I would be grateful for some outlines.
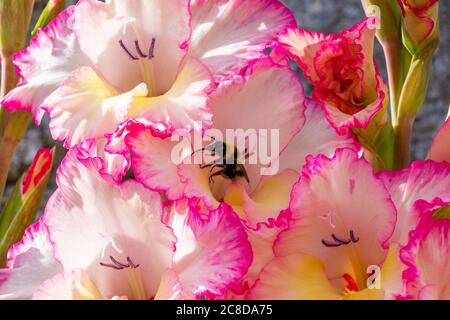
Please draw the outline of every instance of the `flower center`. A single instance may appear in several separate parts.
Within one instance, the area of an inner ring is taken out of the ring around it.
[[[122,269],[126,274],[128,281],[132,294],[132,298],[136,300],[145,300],[148,298],[146,292],[141,273],[139,269],[140,265],[133,262],[130,257],[125,258],[127,263],[121,262],[112,256],[109,256],[110,262],[106,263],[102,262],[98,263],[103,267],[110,268],[121,271]]]
[[[110,259],[112,263],[106,263],[100,262],[100,265],[104,267],[108,267],[112,268],[116,270],[120,270],[128,268],[132,268],[134,269],[139,267],[139,264],[137,264],[137,265],[133,263],[130,257],[127,257],[127,263],[122,263],[117,260],[112,256],[110,256]]]
[[[354,231],[352,230],[350,230],[350,238],[345,240],[338,237],[334,234],[331,235],[332,241],[322,239],[321,241],[324,246],[329,247],[338,247],[342,245],[347,245],[351,243],[356,243],[360,240],[354,235]]]
[[[152,38],[148,54],[143,53],[138,40],[135,40],[134,43],[137,54],[137,55],[133,54],[127,47],[123,41],[124,40],[119,40],[119,44],[121,47],[129,57],[133,60],[148,59],[150,60],[154,58],[154,51],[156,42],[156,38]]]
[[[119,44],[122,49],[127,56],[129,58],[139,64],[140,71],[144,82],[146,83],[149,92],[149,96],[152,97],[158,95],[154,79],[154,74],[153,61],[152,61],[155,57],[156,38],[153,37],[150,42],[148,46],[148,51],[143,51],[141,44],[145,41],[135,40],[134,43],[134,50],[130,49],[128,45],[122,40],[119,40]]]
[[[322,239],[321,242],[325,247],[331,248],[335,248],[345,246],[344,249],[351,264],[356,277],[355,285],[362,288],[365,286],[366,276],[367,276],[360,259],[358,254],[357,249],[353,244],[359,243],[360,238],[356,236],[354,230],[349,230],[349,238],[343,238],[339,237],[334,234],[331,234],[331,240]]]

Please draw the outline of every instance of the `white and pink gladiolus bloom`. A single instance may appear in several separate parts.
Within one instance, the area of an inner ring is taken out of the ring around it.
[[[217,81],[239,72],[249,61],[264,56],[266,47],[273,43],[278,32],[290,25],[295,25],[295,19],[289,10],[276,0],[251,1],[233,0],[222,1],[186,0],[109,0],[105,2],[94,0],[80,0],[78,4],[67,9],[32,39],[29,47],[15,56],[14,62],[21,77],[20,86],[13,90],[1,102],[9,111],[20,110],[31,111],[36,122],[40,123],[45,112],[49,113],[52,136],[57,140],[65,141],[65,146],[69,148],[87,139],[103,138],[105,134],[114,132],[119,124],[131,117],[162,130],[169,136],[174,129],[197,129],[198,123],[206,127],[211,124],[211,113],[206,98]]]
[[[159,194],[151,191],[134,181],[127,181],[119,184],[108,174],[99,171],[103,159],[78,157],[77,150],[72,149],[63,161],[58,173],[58,188],[48,203],[43,218],[28,230],[22,242],[12,247],[9,253],[8,268],[0,271],[0,298],[67,299],[189,299],[222,295],[228,286],[238,281],[247,270],[252,260],[251,248],[240,220],[230,207],[225,205],[211,212],[207,220],[182,202],[165,208]]]
[[[174,139],[161,139],[155,131],[138,124],[131,124],[125,141],[132,154],[132,166],[136,179],[153,190],[164,191],[168,198],[174,201],[184,197],[196,202],[198,206],[214,209],[224,202],[232,206],[246,222],[248,226],[255,228],[258,223],[277,219],[279,212],[288,207],[290,190],[298,177],[298,171],[303,164],[306,155],[324,153],[331,156],[337,148],[347,147],[356,150],[360,149],[351,133],[337,134],[325,119],[322,107],[304,96],[302,86],[295,73],[285,66],[273,62],[271,58],[267,57],[249,65],[244,76],[236,76],[221,84],[208,102],[213,114],[212,130],[206,130],[203,137],[207,140],[203,145],[195,146],[189,140],[184,145]],[[231,179],[219,174],[212,176],[213,172],[222,172],[212,165],[213,161],[197,164],[190,160],[198,149],[215,142],[208,138],[218,132],[223,138],[228,137],[229,130],[234,130],[231,134],[236,134],[231,142],[227,140],[228,147],[231,151],[239,145],[237,132],[242,132],[241,138],[246,141],[237,154],[244,155],[246,151],[252,155],[242,161],[247,176]],[[173,154],[184,150],[185,158],[177,164],[172,160]],[[267,151],[269,158],[261,160],[261,150]],[[255,135],[257,144],[253,145],[247,141],[252,138],[251,133]],[[249,161],[255,155],[255,162]]]
[[[332,159],[322,156],[310,157],[304,167],[300,178],[293,188],[287,227],[279,233],[273,244],[274,258],[264,266],[254,285],[247,294],[247,298],[254,299],[375,299],[432,298],[448,298],[450,240],[448,230],[448,220],[433,218],[436,209],[448,205],[450,197],[450,165],[430,161],[414,163],[400,172],[383,172],[376,175],[369,163],[359,157],[353,151],[341,149]]]
[[[450,299],[450,150],[450,118],[440,128],[425,159],[392,172],[369,162],[391,147],[387,142],[397,133],[368,130],[388,123],[386,85],[373,59],[374,41],[379,19],[371,16],[340,33],[330,35],[299,29],[291,12],[278,0],[82,0],[62,12],[31,40],[30,46],[13,57],[20,79],[19,85],[7,94],[1,103],[8,111],[29,110],[38,125],[46,112],[50,119],[50,131],[55,140],[63,141],[68,151],[56,173],[57,188],[46,205],[42,216],[26,230],[22,240],[9,247],[6,268],[0,270],[0,299],[128,300],[191,299],[420,299]],[[398,0],[403,18],[402,35],[418,46],[437,32],[437,0]],[[42,169],[24,176],[21,192],[26,196],[50,169],[54,151],[41,151],[31,170]],[[289,58],[296,61],[313,87],[312,98],[306,96],[301,80],[291,68]],[[365,139],[375,141],[386,133],[386,145],[368,150]]]

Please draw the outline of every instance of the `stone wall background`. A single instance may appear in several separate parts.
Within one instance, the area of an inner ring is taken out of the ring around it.
[[[433,136],[442,124],[447,113],[450,101],[450,91],[448,87],[450,80],[450,30],[449,25],[450,1],[440,0],[441,36],[441,45],[433,61],[433,67],[429,90],[425,104],[417,119],[414,130],[413,143],[413,159],[421,159],[425,157]],[[299,26],[315,31],[330,33],[336,33],[351,26],[364,17],[364,13],[359,0],[281,0],[295,12]],[[37,127],[32,123],[24,139],[19,146],[13,160],[8,181],[7,194],[11,191],[12,187],[32,161],[35,153],[41,147],[54,145],[47,127],[45,120],[41,127]],[[387,79],[382,51],[379,44],[376,50],[376,59],[385,79]],[[38,16],[45,5],[46,0],[36,0],[34,22],[37,20]],[[54,172],[47,189],[47,197],[52,193],[55,187]],[[61,160],[65,152],[63,148],[58,143],[56,164]],[[306,92],[311,93],[311,87],[304,81]]]

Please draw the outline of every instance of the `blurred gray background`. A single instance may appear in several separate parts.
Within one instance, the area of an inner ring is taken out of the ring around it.
[[[425,157],[433,136],[442,124],[447,113],[450,101],[450,93],[448,86],[450,79],[450,31],[449,27],[450,1],[440,0],[441,45],[434,59],[431,80],[426,102],[415,124],[413,140],[413,159],[421,159]],[[284,3],[294,11],[300,27],[316,31],[328,33],[336,33],[351,26],[364,17],[364,13],[361,6],[360,0],[283,0]],[[29,129],[24,140],[20,144],[16,153],[11,167],[7,192],[9,192],[21,174],[31,163],[36,152],[41,147],[54,145],[45,122],[38,128],[33,124]],[[382,51],[379,44],[376,49],[376,59],[385,79],[387,79]],[[47,1],[42,0],[36,0],[34,22]],[[54,174],[50,179],[47,197],[55,189]],[[57,162],[61,160],[65,152],[59,145],[57,155]],[[311,89],[305,80],[306,93],[310,94]]]

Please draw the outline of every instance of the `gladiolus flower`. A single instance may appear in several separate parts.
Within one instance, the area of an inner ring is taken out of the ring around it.
[[[0,291],[6,298],[12,297],[19,292],[33,292],[33,299],[167,299],[198,298],[203,295],[221,295],[229,285],[239,280],[246,272],[252,260],[251,249],[245,232],[236,214],[226,205],[211,212],[208,219],[203,218],[187,206],[181,204],[164,210],[159,194],[151,191],[134,181],[128,181],[122,184],[115,182],[110,175],[100,171],[99,159],[78,158],[78,150],[72,149],[64,160],[58,172],[58,189],[48,202],[43,220],[46,232],[39,230],[38,234],[49,235],[43,241],[45,245],[37,253],[29,252],[33,247],[29,244],[24,255],[30,258],[44,256],[34,268],[32,282],[24,284],[19,275],[29,271],[31,261],[14,258],[17,252],[22,253],[21,246],[12,248],[10,269],[1,271]],[[58,271],[62,266],[62,271],[50,276],[34,290],[36,279],[42,280],[44,274],[48,276],[49,270]],[[48,265],[47,260],[53,261],[53,254],[58,262],[58,266]]]
[[[400,253],[402,260],[406,266],[403,272],[403,278],[406,284],[406,290],[404,294],[406,298],[414,298],[428,300],[450,300],[450,220],[445,218],[439,219],[433,217],[435,204],[431,203],[421,202],[416,205],[419,217],[417,227],[411,232],[408,244],[402,249]],[[449,201],[446,203],[439,203],[439,206],[450,205]]]
[[[179,143],[154,137],[155,133],[150,130],[134,125],[125,140],[132,153],[132,166],[137,180],[154,190],[163,191],[171,201],[184,197],[199,201],[209,208],[216,208],[223,202],[230,204],[253,228],[260,222],[276,219],[280,211],[287,208],[291,189],[306,155],[322,153],[332,155],[338,147],[359,148],[350,132],[339,136],[324,117],[322,107],[304,98],[302,85],[295,74],[287,68],[276,64],[268,57],[249,66],[247,73],[244,77],[239,76],[221,85],[209,101],[213,114],[213,129],[219,131],[225,139],[228,135],[227,130],[246,132],[253,130],[257,141],[257,149],[249,151],[258,155],[260,150],[267,150],[276,145],[276,154],[270,154],[271,163],[262,163],[259,157],[255,163],[245,160],[243,164],[249,179],[241,178],[229,179],[218,174],[212,179],[211,165],[205,164],[186,163],[184,160],[191,159],[193,151],[212,142],[206,142],[198,147],[188,144],[185,158],[177,164],[173,161],[172,154]],[[260,169],[269,167],[277,161],[279,169],[271,175],[264,175]],[[271,130],[277,131],[277,138],[270,140]],[[237,153],[244,154],[245,150],[241,149]],[[228,148],[233,149],[233,140]],[[208,139],[208,130],[204,136]],[[252,136],[245,136],[249,141]]]
[[[418,201],[433,202],[437,198],[445,202],[450,202],[450,166],[446,163],[439,163],[432,161],[415,161],[410,166],[398,171],[385,171],[377,174],[389,191],[391,198],[395,204],[398,212],[397,219],[397,226],[390,240],[401,245],[405,245],[408,240],[409,231],[415,228],[418,222],[419,216],[414,207]]]
[[[48,231],[41,218],[41,219],[29,227],[26,231],[21,241],[11,247],[8,253],[7,269],[0,269],[0,300],[5,299],[30,299],[34,292],[38,289],[40,285],[53,276],[63,271],[61,264],[53,257],[53,248],[50,241]]]
[[[325,105],[328,120],[339,130],[345,127],[356,128],[366,128],[373,117],[382,109],[385,102],[387,89],[374,61],[373,54],[374,39],[376,31],[374,20],[376,16],[365,19],[351,28],[338,34],[327,35],[296,28],[290,28],[278,37],[280,42],[291,58],[298,62],[306,77],[314,86],[313,97]]]
[[[18,109],[31,111],[38,124],[45,110],[51,116],[50,127],[53,137],[58,140],[65,140],[65,147],[71,147],[85,140],[99,138],[114,131],[120,123],[132,117],[159,128],[163,127],[167,136],[175,129],[197,129],[198,123],[207,127],[211,124],[211,114],[206,100],[215,79],[226,77],[239,71],[250,60],[264,56],[264,48],[275,40],[276,33],[296,22],[289,10],[275,0],[253,1],[230,0],[226,1],[198,1],[180,0],[173,1],[115,0],[103,2],[95,0],[84,0],[61,13],[49,26],[38,32],[28,48],[15,56],[15,63],[22,79],[19,87],[6,96],[2,103],[10,112]],[[238,28],[241,37],[235,36]]]
[[[321,156],[309,158],[300,178],[293,188],[290,206],[289,226],[281,231],[274,244],[274,258],[262,270],[258,279],[248,294],[248,298],[257,299],[277,298],[282,299],[369,299],[398,298],[404,295],[406,288],[402,273],[407,268],[399,252],[409,251],[407,243],[413,241],[417,247],[416,234],[409,232],[422,225],[415,210],[420,202],[433,201],[434,208],[448,204],[450,165],[430,162],[418,162],[403,172],[395,173],[388,180],[389,172],[375,176],[370,165],[351,151],[340,149],[332,159]],[[425,243],[424,253],[420,256],[421,266],[435,265],[448,270],[448,230],[442,229],[429,241],[443,244],[433,249],[442,260],[432,258]],[[447,281],[446,277],[442,282],[428,280],[424,283],[440,286]],[[440,175],[428,176],[433,170]]]
[[[403,26],[406,33],[409,37],[416,48],[426,40],[430,38],[433,33],[439,34],[438,25],[438,0],[397,0],[402,12],[403,18]]]

